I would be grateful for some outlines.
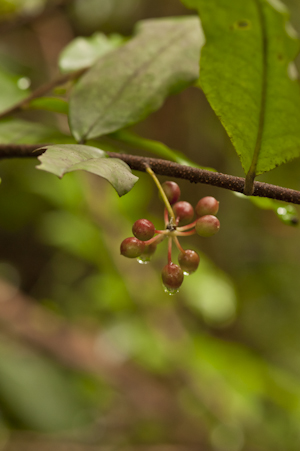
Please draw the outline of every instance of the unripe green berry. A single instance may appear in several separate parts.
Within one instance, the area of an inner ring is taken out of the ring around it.
[[[145,243],[141,241],[134,237],[129,237],[124,240],[121,244],[120,249],[121,255],[122,255],[128,258],[136,258],[138,257],[144,252],[145,248]]]
[[[162,187],[171,205],[178,201],[180,197],[181,193],[181,192],[180,188],[176,182],[171,181],[167,181],[162,184]]]
[[[189,224],[192,220],[194,216],[194,209],[191,204],[185,201],[182,201],[178,202],[173,205],[173,210],[177,221],[179,217],[178,225],[184,225]]]
[[[179,264],[185,275],[187,275],[191,274],[197,270],[200,260],[200,258],[196,251],[190,250],[185,250],[184,253],[180,253],[178,257]]]
[[[139,219],[133,224],[132,231],[135,237],[142,241],[146,241],[150,239],[154,236],[155,231],[155,227],[152,222],[146,219]]]
[[[214,197],[210,196],[206,196],[199,200],[195,208],[196,215],[199,217],[207,215],[216,215],[219,209],[219,203]]]
[[[162,271],[162,279],[163,283],[167,290],[171,292],[173,291],[177,291],[178,289],[181,285],[183,281],[184,277],[182,269],[177,265],[173,263],[170,263],[165,266]]]
[[[218,232],[220,227],[220,223],[218,219],[215,216],[211,215],[207,215],[200,217],[196,222],[195,227],[197,234],[203,237],[208,237],[212,236]]]

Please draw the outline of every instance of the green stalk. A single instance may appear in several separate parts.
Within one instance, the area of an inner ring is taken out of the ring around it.
[[[147,166],[146,171],[152,178],[154,181],[160,193],[164,203],[169,213],[171,220],[174,225],[176,224],[176,220],[174,212],[164,191],[160,183],[155,174],[149,166]]]

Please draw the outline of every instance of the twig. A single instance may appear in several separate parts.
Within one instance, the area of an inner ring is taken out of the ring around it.
[[[106,153],[113,158],[119,158],[128,164],[132,170],[145,172],[147,166],[150,166],[156,175],[162,175],[189,180],[192,183],[200,183],[218,187],[241,193],[243,193],[245,180],[244,178],[200,169],[182,165],[165,160],[111,152]],[[279,186],[261,182],[254,182],[254,189],[253,196],[265,197],[296,204],[300,204],[300,191],[294,190]],[[32,145],[22,144],[0,144],[0,158],[33,157],[37,157],[43,153],[49,145],[41,144]]]
[[[0,114],[0,119],[11,115],[12,114],[20,111],[28,105],[32,100],[40,97],[44,95],[56,87],[62,85],[68,81],[75,79],[79,77],[89,69],[89,67],[85,67],[76,71],[60,76],[53,80],[39,87],[28,96],[17,103],[11,107],[1,113]]]
[[[106,153],[111,157],[120,159],[127,163],[132,170],[145,172],[146,167],[150,167],[157,175],[163,175],[188,180],[192,183],[200,183],[218,187],[241,193],[245,192],[244,191],[245,178],[209,171],[182,165],[165,160],[132,155],[128,154],[122,154],[111,152]],[[265,197],[295,204],[300,204],[300,191],[266,183],[255,181],[253,196]],[[0,158],[31,157],[37,157],[43,153],[50,144],[38,144],[34,145],[18,144],[0,144]]]

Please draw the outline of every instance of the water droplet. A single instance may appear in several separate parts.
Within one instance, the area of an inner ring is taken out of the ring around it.
[[[192,273],[185,271],[183,271],[183,274],[186,276],[188,276]]]
[[[138,263],[143,264],[144,264],[144,265],[149,263],[150,262],[150,258],[145,259],[141,256],[137,258]]]
[[[179,289],[173,289],[167,288],[167,287],[163,285],[164,292],[169,295],[174,295],[178,293],[179,291]]]
[[[29,88],[31,84],[31,80],[30,79],[26,77],[24,77],[20,78],[17,82],[17,86],[18,84],[19,89],[24,90],[28,89]]]

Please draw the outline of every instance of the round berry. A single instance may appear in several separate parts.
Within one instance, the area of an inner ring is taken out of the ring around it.
[[[155,230],[155,228],[152,222],[146,219],[139,219],[133,224],[132,231],[135,237],[142,241],[146,241],[150,239],[154,236]]]
[[[197,270],[200,260],[200,258],[196,251],[190,250],[185,250],[185,252],[184,253],[180,253],[178,257],[179,264],[185,275],[187,275],[191,274]]]
[[[173,205],[173,209],[176,219],[177,222],[178,220],[178,225],[184,225],[189,224],[192,220],[194,216],[194,209],[191,204],[185,201],[179,201]]]
[[[175,182],[171,181],[167,181],[162,184],[162,187],[171,205],[178,201],[180,197],[181,193],[181,191],[179,185]]]
[[[173,263],[170,263],[165,266],[162,271],[162,280],[165,287],[170,291],[177,291],[178,289],[181,285],[183,281],[184,277],[181,267]]]
[[[219,209],[219,203],[214,197],[210,196],[206,196],[199,200],[195,208],[196,215],[199,217],[207,215],[216,215]]]
[[[124,240],[121,244],[120,249],[121,255],[122,255],[129,258],[136,258],[138,257],[144,252],[145,248],[145,243],[141,241],[134,237],[129,237]]]
[[[211,215],[206,215],[201,217],[196,221],[196,223],[195,228],[198,235],[202,236],[203,237],[208,237],[212,236],[218,232],[220,227],[220,223],[218,219],[215,216]]]

